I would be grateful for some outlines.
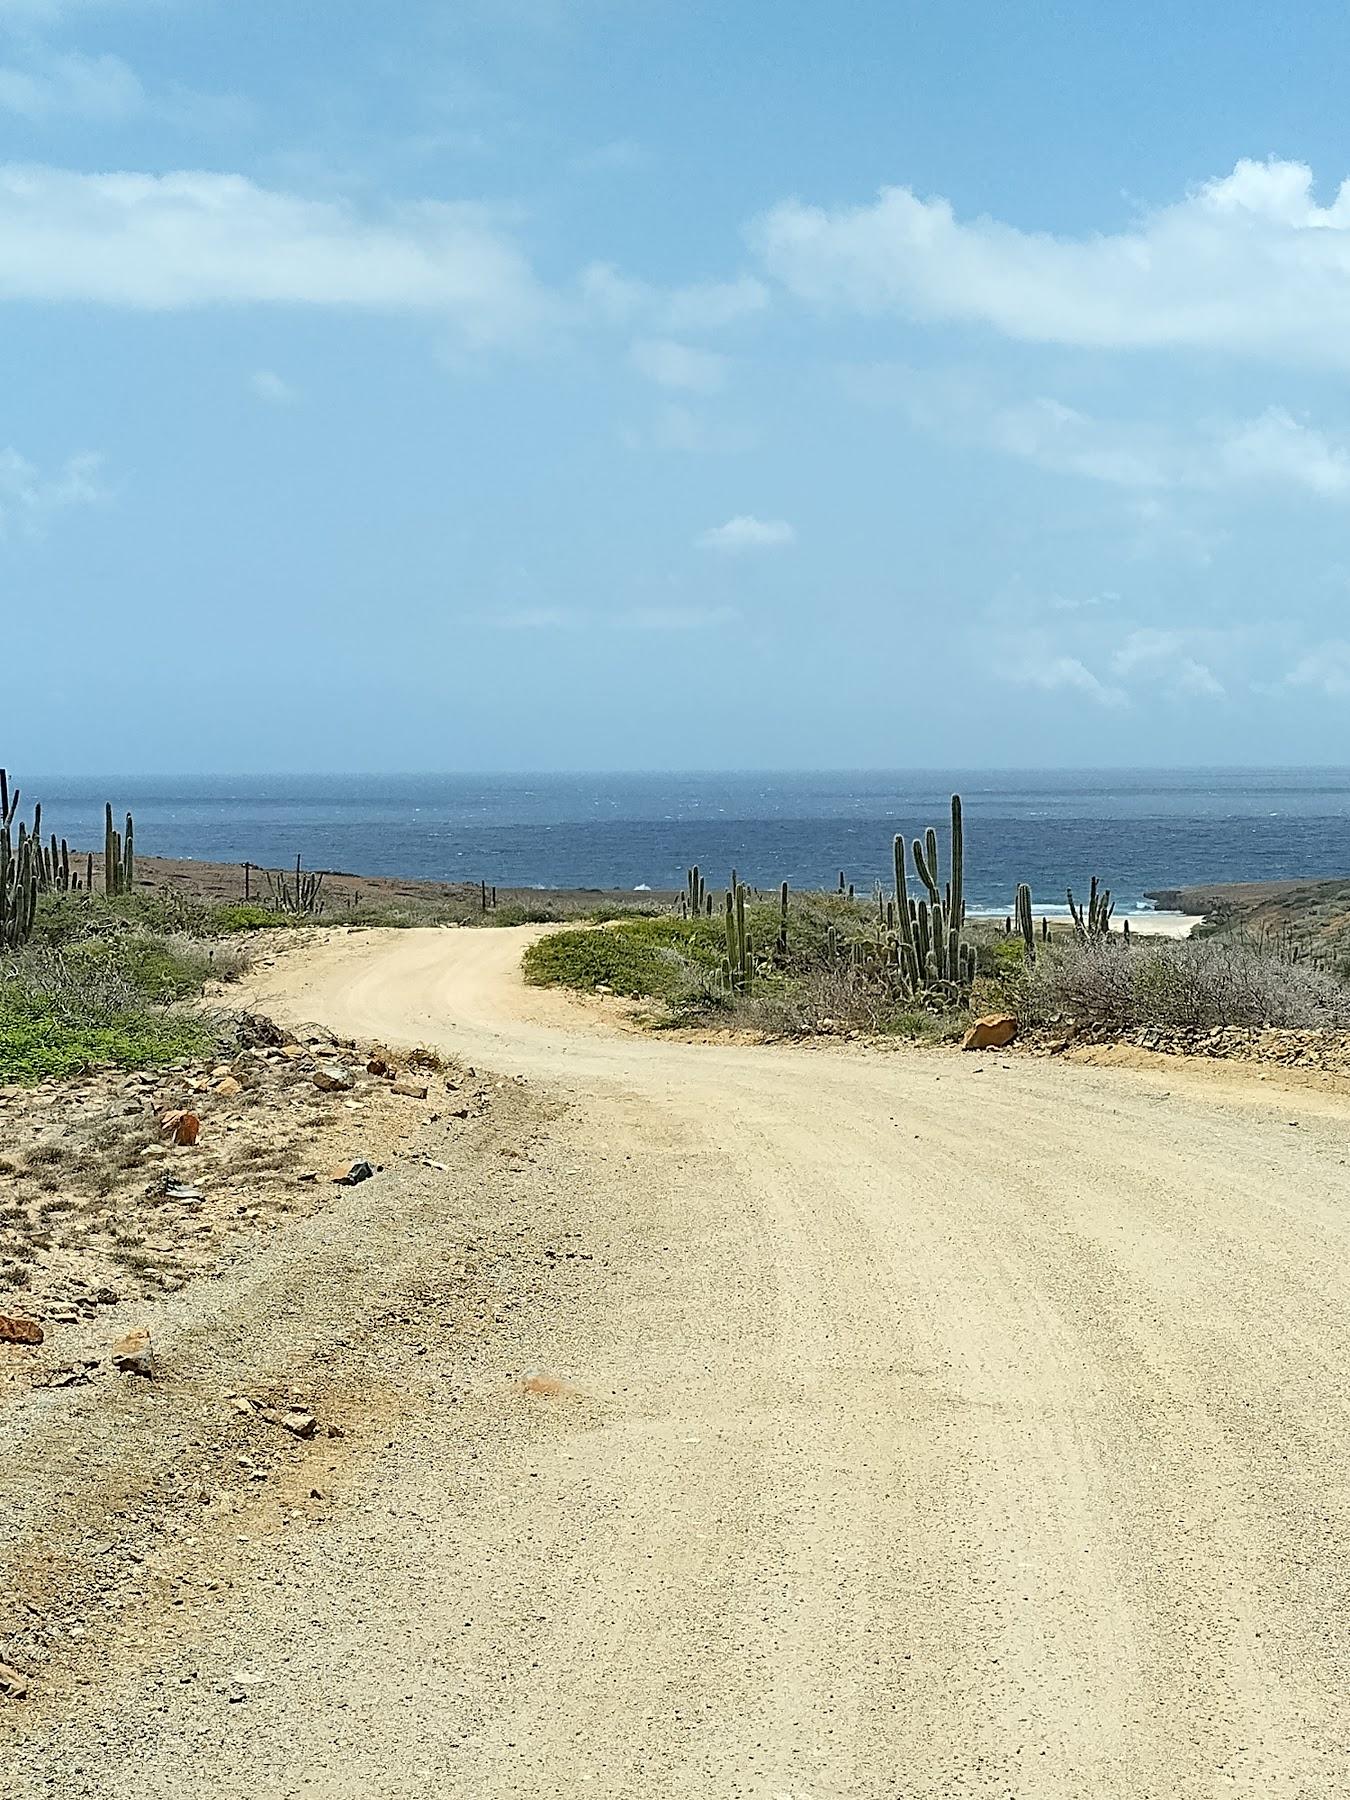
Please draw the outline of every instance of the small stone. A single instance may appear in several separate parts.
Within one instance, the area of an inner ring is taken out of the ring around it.
[[[160,1120],[161,1134],[172,1145],[183,1147],[195,1145],[199,1134],[201,1121],[197,1114],[188,1110],[165,1113]]]
[[[365,1180],[372,1178],[376,1171],[368,1161],[361,1159],[334,1168],[330,1173],[330,1180],[336,1184],[354,1186]]]
[[[312,1077],[313,1085],[322,1092],[344,1092],[353,1088],[355,1084],[353,1075],[344,1065],[333,1063],[317,1065]]]
[[[44,1340],[43,1329],[37,1321],[20,1316],[0,1314],[0,1342],[39,1346]]]
[[[154,1366],[149,1327],[141,1327],[127,1333],[113,1345],[111,1361],[116,1369],[149,1378],[154,1376]]]
[[[223,1098],[232,1098],[243,1091],[243,1086],[234,1076],[228,1074],[213,1087],[216,1095]]]
[[[403,1077],[393,1082],[391,1091],[396,1094],[411,1098],[425,1100],[428,1095],[428,1084],[411,1077]]]
[[[0,1695],[10,1699],[21,1700],[27,1697],[28,1691],[27,1679],[21,1672],[6,1664],[0,1662]]]

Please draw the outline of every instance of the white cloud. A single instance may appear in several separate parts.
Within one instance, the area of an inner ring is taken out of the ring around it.
[[[666,388],[705,393],[715,393],[724,385],[728,363],[728,358],[714,352],[688,346],[669,339],[644,339],[633,343],[630,354],[632,363],[647,378]]]
[[[1321,431],[1301,424],[1283,409],[1271,408],[1259,417],[1224,434],[1219,445],[1220,470],[1234,480],[1262,484],[1289,484],[1333,500],[1350,497],[1350,449]]]
[[[1068,474],[1152,496],[1167,490],[1216,491],[1229,488],[1302,490],[1323,499],[1350,499],[1350,436],[1318,429],[1276,406],[1246,420],[1204,421],[1179,427],[1146,420],[1099,419],[1048,395],[1010,402],[997,397],[982,380],[961,372],[933,374],[893,363],[845,370],[845,390],[869,405],[900,405],[917,425],[952,439],[989,448],[1059,474]]]
[[[751,515],[737,515],[720,526],[705,530],[694,540],[698,547],[733,554],[751,551],[791,547],[797,539],[794,527],[785,520],[761,520]]]
[[[1298,661],[1285,678],[1285,686],[1318,692],[1330,698],[1343,698],[1350,695],[1350,640],[1334,639],[1322,642]]]
[[[1127,705],[1127,697],[1120,688],[1106,684],[1079,658],[1044,648],[1032,647],[1019,658],[1001,666],[1000,671],[1006,678],[1020,685],[1028,685],[1047,692],[1068,691],[1080,693],[1103,707],[1114,709]]]
[[[89,451],[71,456],[57,473],[47,475],[13,448],[0,449],[0,539],[17,530],[29,536],[40,536],[53,515],[72,507],[96,504],[107,497],[100,477],[102,458]]]
[[[1179,347],[1350,367],[1350,180],[1326,208],[1313,200],[1311,170],[1300,162],[1244,160],[1225,178],[1205,182],[1176,204],[1148,211],[1130,229],[1072,237],[1025,230],[985,217],[962,223],[946,199],[923,200],[907,187],[886,187],[872,205],[829,211],[793,200],[778,206],[751,225],[750,239],[771,273],[806,301],[876,313],[895,311],[920,319],[980,322],[1016,339],[1095,347]]]
[[[74,54],[35,54],[23,65],[0,65],[0,111],[14,114],[36,125],[54,117],[71,116],[107,123],[122,121],[141,110],[145,102],[144,90],[134,71],[114,54],[94,57]]]
[[[667,290],[626,275],[608,263],[589,264],[582,273],[579,284],[583,309],[603,322],[618,326],[642,326],[661,334],[718,330],[762,311],[768,303],[768,289],[752,276],[729,281],[695,283]]]
[[[716,455],[743,453],[756,447],[758,437],[754,429],[733,421],[708,417],[681,402],[671,401],[661,407],[649,429],[625,429],[620,434],[620,440],[627,449],[634,451],[656,451]]]
[[[1195,646],[1193,633],[1144,627],[1129,633],[1112,658],[1113,671],[1123,679],[1138,677],[1155,681],[1179,694],[1201,697],[1219,697],[1225,693],[1224,686],[1208,665],[1191,653]]]
[[[248,378],[248,385],[252,393],[258,398],[274,405],[288,406],[294,404],[299,398],[298,390],[273,371],[265,368],[254,371]]]
[[[620,628],[657,632],[682,632],[709,629],[732,622],[740,616],[735,609],[726,607],[669,606],[665,607],[640,607],[613,616],[611,623]]]
[[[366,216],[344,202],[315,200],[261,187],[244,177],[203,172],[86,174],[12,164],[0,167],[0,298],[47,301],[80,300],[134,308],[164,309],[220,304],[268,303],[434,313],[451,318],[470,341],[484,343],[526,335],[542,322],[550,306],[524,259],[483,208],[469,204],[417,203]]]

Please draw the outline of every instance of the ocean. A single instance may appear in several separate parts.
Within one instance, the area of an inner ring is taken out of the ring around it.
[[[972,909],[1004,912],[1019,881],[1030,882],[1038,912],[1062,906],[1066,885],[1084,891],[1094,872],[1114,889],[1119,914],[1146,908],[1146,890],[1192,883],[1338,875],[1350,871],[1350,770],[1017,771],[763,773],[31,778],[20,780],[26,797],[43,799],[44,826],[83,848],[101,847],[103,800],[133,811],[140,854],[281,866],[302,855],[307,867],[514,886],[654,889],[682,886],[687,865],[697,861],[710,885],[724,885],[732,867],[757,886],[834,887],[841,868],[860,894],[890,877],[892,835],[945,826],[952,789],[963,795],[966,826],[966,892]]]

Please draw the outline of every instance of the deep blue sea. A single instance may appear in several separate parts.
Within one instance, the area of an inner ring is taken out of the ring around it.
[[[1140,907],[1147,889],[1196,882],[1342,874],[1350,870],[1350,770],[782,773],[32,778],[21,782],[26,796],[44,800],[44,825],[84,848],[102,845],[102,801],[133,810],[140,853],[279,866],[302,854],[307,866],[365,874],[488,881],[503,886],[624,888],[680,886],[689,863],[699,862],[710,885],[724,885],[732,865],[754,885],[835,886],[841,867],[860,893],[889,877],[892,835],[944,824],[953,786],[964,795],[967,847],[967,896],[977,909],[1006,910],[1018,880],[1029,880],[1039,909],[1047,909],[1096,873],[1113,887],[1120,912]]]

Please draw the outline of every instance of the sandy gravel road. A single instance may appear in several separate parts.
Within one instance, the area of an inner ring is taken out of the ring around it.
[[[112,1694],[135,1754],[104,1751],[87,1794],[392,1796],[903,1800],[925,1797],[1327,1797],[1350,1793],[1350,1105],[1333,1097],[996,1056],[683,1044],[624,1033],[565,997],[525,990],[516,973],[524,932],[344,934],[267,972],[265,996],[278,1012],[362,1035],[438,1042],[574,1101],[550,1128],[516,1204],[547,1196],[595,1271],[531,1324],[530,1359],[567,1388],[484,1418],[470,1442],[455,1408],[424,1408],[418,1433],[354,1508],[289,1547],[283,1578],[241,1578],[233,1621],[258,1685],[206,1729],[189,1687]],[[76,1720],[51,1741],[54,1763],[88,1751]]]

